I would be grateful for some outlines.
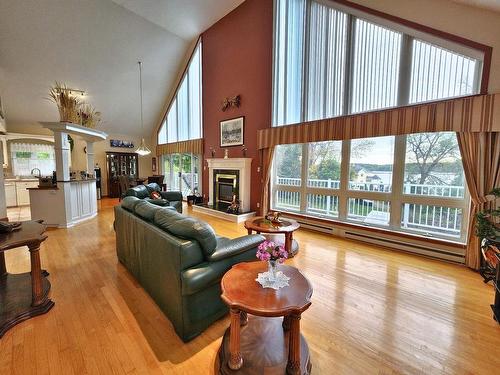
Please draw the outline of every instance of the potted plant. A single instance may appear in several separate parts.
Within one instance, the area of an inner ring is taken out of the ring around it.
[[[481,267],[479,271],[486,283],[494,278],[498,261],[497,255],[500,253],[499,249],[500,245],[500,208],[495,204],[497,199],[500,198],[500,188],[495,188],[488,194],[491,198],[490,200],[492,208],[483,210],[479,212],[475,215],[476,220],[475,227],[475,233],[481,240],[481,250],[485,265]]]

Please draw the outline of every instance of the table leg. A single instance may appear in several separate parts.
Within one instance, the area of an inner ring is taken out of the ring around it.
[[[6,269],[5,258],[4,252],[0,252],[0,276],[2,276],[6,274],[7,273]]]
[[[253,234],[252,233],[252,229],[247,229],[248,236],[249,235]]]
[[[282,326],[285,332],[290,330],[290,316],[286,315],[285,317],[284,315]]]
[[[284,247],[287,252],[289,255],[289,257],[291,257],[292,241],[292,232],[289,232],[285,233],[285,242]]]
[[[228,363],[229,368],[232,370],[237,370],[241,368],[243,364],[243,361],[240,350],[240,335],[241,315],[239,310],[235,309],[231,309],[230,312],[231,321],[230,330],[230,357]]]
[[[37,306],[43,303],[42,275],[40,261],[40,257],[39,252],[40,248],[39,243],[35,245],[29,245],[30,256],[31,262],[31,270],[32,292],[32,306]]]
[[[246,312],[241,311],[240,314],[240,325],[242,326],[246,326],[248,323],[248,317]]]
[[[301,314],[294,314],[289,316],[290,325],[289,340],[289,350],[288,361],[286,370],[287,374],[292,375],[300,375],[300,348],[301,344],[300,341],[300,324]]]

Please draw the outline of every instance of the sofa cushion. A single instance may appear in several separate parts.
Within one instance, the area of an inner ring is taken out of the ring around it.
[[[143,199],[149,197],[150,193],[150,192],[145,185],[139,185],[128,189],[125,194],[127,196],[134,196],[138,198]]]
[[[158,210],[162,210],[164,208],[163,207],[156,205],[150,203],[145,200],[142,200],[136,204],[135,207],[135,211],[134,211],[136,215],[147,221],[152,222],[155,214]]]
[[[134,196],[125,196],[121,203],[121,207],[127,210],[127,211],[134,212],[135,210],[135,206],[142,200]]]
[[[150,203],[158,206],[165,207],[169,205],[169,201],[168,201],[164,199],[157,199],[145,198],[144,200]]]
[[[181,238],[196,241],[199,243],[203,250],[205,257],[209,257],[214,252],[217,245],[217,239],[213,228],[205,222],[191,217],[187,217],[170,210],[167,212],[162,212],[157,214],[154,219],[154,223],[160,228],[169,232],[175,236]]]

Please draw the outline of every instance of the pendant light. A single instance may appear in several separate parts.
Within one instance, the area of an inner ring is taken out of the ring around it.
[[[140,99],[140,114],[141,128],[142,134],[144,134],[143,115],[143,99],[142,78],[142,62],[140,61],[138,62],[139,68],[139,77]],[[146,146],[145,139],[143,138],[141,139],[141,143],[140,145],[135,152],[140,156],[145,156],[151,154],[151,150]]]

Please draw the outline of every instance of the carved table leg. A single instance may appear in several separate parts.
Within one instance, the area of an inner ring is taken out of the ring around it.
[[[290,316],[286,315],[285,317],[284,315],[282,326],[285,331],[289,331],[290,329]]]
[[[233,370],[237,370],[241,368],[243,364],[243,361],[240,350],[240,335],[241,315],[239,310],[235,309],[231,309],[230,312],[231,321],[230,328],[230,358],[228,362],[229,368]]]
[[[4,252],[0,252],[0,276],[2,276],[6,274],[6,272],[5,257]]]
[[[248,235],[252,234],[252,230],[251,229],[247,229]]]
[[[32,292],[32,306],[37,306],[43,303],[42,277],[42,273],[41,269],[40,260],[39,250],[40,250],[39,244],[34,245],[30,245],[29,247],[31,263],[31,270]]]
[[[291,256],[292,258],[293,254],[291,254],[292,246],[292,232],[288,232],[286,233],[285,234],[285,242],[284,247],[287,252],[289,255],[290,258]]]
[[[290,328],[289,337],[289,353],[287,367],[287,374],[292,375],[300,375],[300,348],[301,344],[300,340],[300,321],[301,317],[300,314],[289,315]]]
[[[246,312],[241,311],[240,314],[240,325],[242,326],[246,326],[248,323],[248,317]]]

